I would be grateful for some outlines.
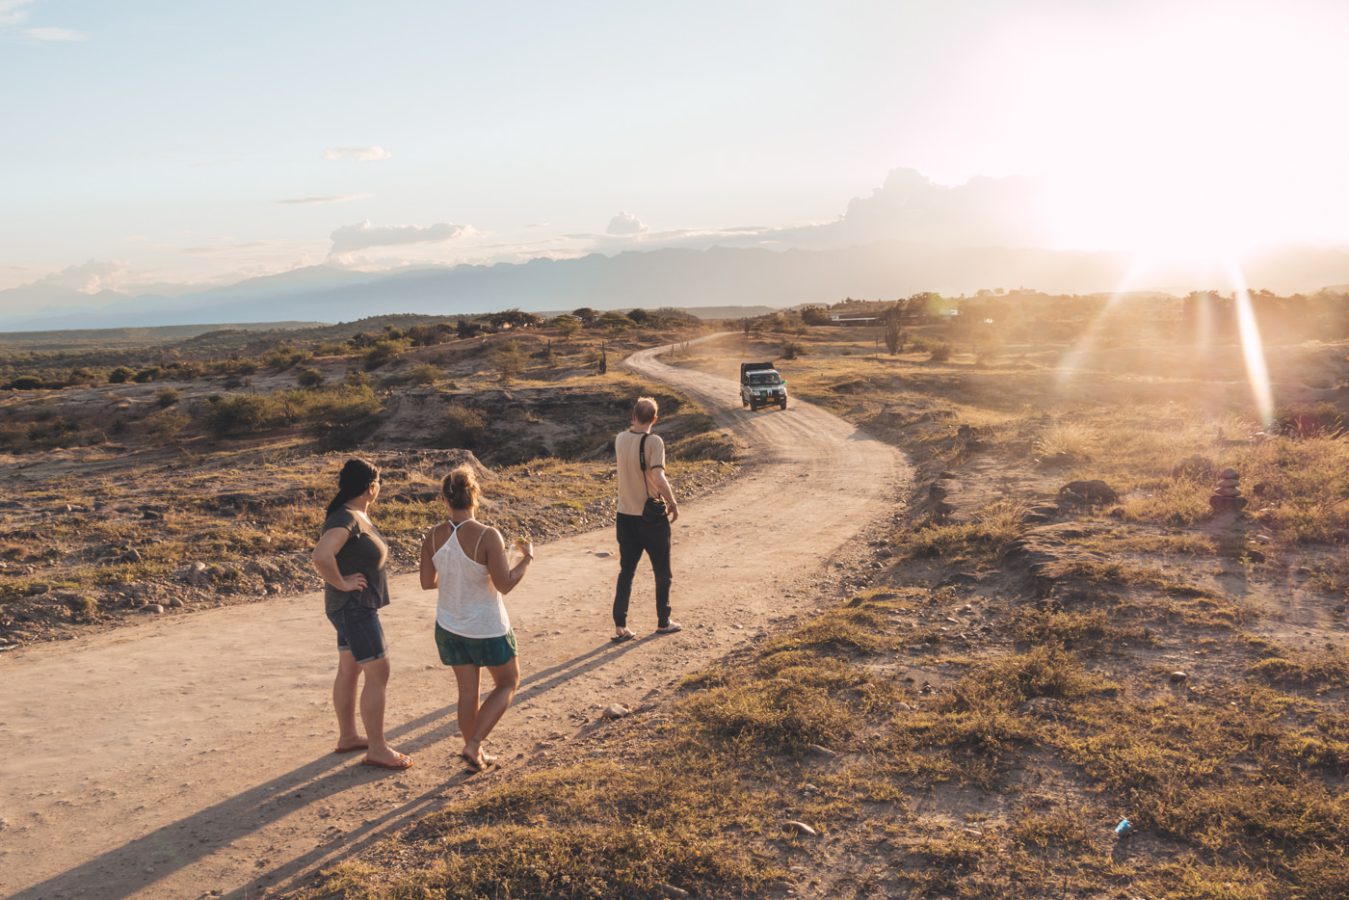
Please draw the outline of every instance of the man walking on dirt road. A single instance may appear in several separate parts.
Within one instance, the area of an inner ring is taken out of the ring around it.
[[[613,607],[615,630],[612,640],[617,643],[632,639],[636,635],[625,626],[634,574],[643,552],[649,556],[655,578],[658,634],[668,634],[681,630],[681,625],[670,620],[671,610],[669,597],[672,578],[670,559],[672,542],[671,525],[678,517],[678,506],[665,474],[665,450],[663,440],[650,432],[658,417],[658,407],[654,398],[642,397],[634,403],[629,429],[615,436],[615,449],[618,470],[617,535],[620,551],[620,568]]]

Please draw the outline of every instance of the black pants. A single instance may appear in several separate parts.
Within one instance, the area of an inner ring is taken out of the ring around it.
[[[656,589],[657,625],[663,627],[669,624],[671,611],[669,599],[672,577],[670,561],[671,551],[671,528],[668,519],[652,522],[644,520],[641,516],[618,513],[616,528],[620,551],[620,569],[613,607],[613,616],[616,626],[625,628],[633,580],[638,563],[644,551],[648,554],[653,568]]]

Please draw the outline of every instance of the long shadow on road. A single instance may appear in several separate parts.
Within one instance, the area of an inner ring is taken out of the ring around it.
[[[16,900],[35,900],[57,896],[92,896],[115,898],[130,896],[216,852],[226,852],[229,844],[307,807],[384,777],[387,773],[357,765],[347,765],[351,757],[326,754],[312,762],[134,840],[13,895]],[[386,833],[431,811],[445,789],[463,782],[465,772],[347,832],[314,837],[318,845],[312,851],[272,867],[259,863],[266,871],[228,896],[256,896],[262,889],[295,876],[330,855],[348,856]],[[524,678],[515,703],[530,700],[574,678],[604,666],[637,647],[639,642],[616,646],[607,641],[591,650]],[[388,737],[404,751],[415,754],[452,735],[456,704],[451,704],[389,730]]]

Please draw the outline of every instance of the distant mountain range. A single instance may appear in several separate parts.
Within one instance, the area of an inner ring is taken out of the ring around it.
[[[1198,289],[1228,289],[1228,273],[1177,264],[1135,272],[1127,255],[1033,249],[1051,240],[1035,213],[1036,182],[1022,177],[976,178],[958,187],[939,186],[912,169],[895,169],[871,195],[852,199],[838,219],[810,226],[659,233],[642,237],[662,249],[636,249],[623,238],[605,236],[594,246],[615,252],[568,259],[362,272],[335,265],[318,265],[204,290],[183,285],[158,284],[136,296],[112,292],[84,294],[49,276],[24,286],[0,291],[0,330],[21,330],[260,322],[288,320],[339,322],[392,313],[448,315],[515,308],[535,312],[579,308],[791,306],[808,302],[828,303],[845,297],[896,298],[927,290],[953,296],[988,288],[1029,288],[1057,294],[1086,294],[1117,291],[1163,291],[1179,294]],[[1249,286],[1282,293],[1307,292],[1349,281],[1349,247],[1290,246],[1243,258],[1243,273]]]
[[[523,263],[407,269],[389,273],[369,273],[322,265],[176,296],[148,295],[130,297],[115,293],[53,295],[53,286],[18,288],[0,292],[0,329],[21,330],[258,322],[285,320],[336,322],[395,312],[447,315],[515,308],[531,311],[595,308],[739,306],[760,305],[781,307],[853,297],[893,298],[931,289],[951,296],[987,288],[1032,288],[1051,293],[1093,293],[1115,289],[1184,291],[1219,286],[1218,272],[1208,276],[1175,266],[1126,282],[1130,260],[1121,254],[1068,252],[1036,249],[936,247],[913,242],[885,242],[842,249],[671,248],[560,260],[538,259]],[[1346,248],[1292,248],[1246,261],[1245,275],[1250,286],[1284,292],[1311,291],[1347,280],[1349,252]]]

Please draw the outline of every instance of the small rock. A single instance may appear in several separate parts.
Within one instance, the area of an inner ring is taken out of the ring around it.
[[[607,707],[602,714],[604,719],[615,720],[628,716],[632,713],[627,707],[620,704],[614,704]]]
[[[172,608],[181,608],[185,605],[183,600],[179,597],[174,597],[170,599],[168,605]]]
[[[163,605],[159,604],[148,604],[145,606],[141,607],[139,611],[145,613],[159,614],[163,613],[165,609]]]
[[[819,832],[811,826],[803,822],[796,820],[790,820],[784,823],[784,827],[789,830],[793,830],[798,833],[806,836],[817,837]]]
[[[188,570],[188,579],[193,586],[199,587],[204,585],[207,579],[207,567],[203,562],[197,561],[192,563]]]
[[[835,758],[838,754],[832,750],[819,744],[810,744],[807,749],[817,755],[827,758]]]
[[[611,551],[604,550],[606,551],[595,551],[594,555],[599,558],[605,558],[609,557],[613,555]]]
[[[682,898],[690,896],[688,891],[673,885],[662,883],[657,886],[664,897],[671,898]]]
[[[1168,677],[1169,682],[1173,684],[1179,684],[1184,682],[1187,680],[1188,676],[1186,672],[1179,670],[1177,670],[1170,673]]]
[[[1070,482],[1062,486],[1058,493],[1059,503],[1070,503],[1091,506],[1118,502],[1119,497],[1116,491],[1102,480],[1080,480]]]

